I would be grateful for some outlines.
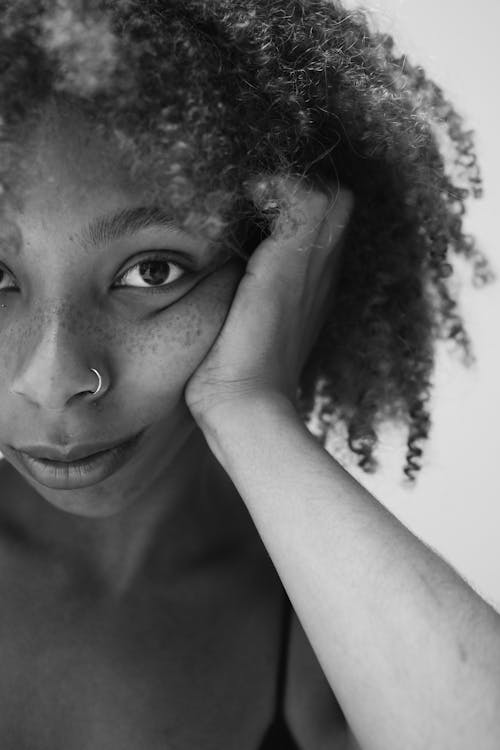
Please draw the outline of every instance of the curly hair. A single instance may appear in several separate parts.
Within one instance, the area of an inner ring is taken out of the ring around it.
[[[480,286],[496,278],[486,258],[462,227],[467,199],[481,197],[482,183],[474,149],[473,132],[464,128],[462,117],[422,68],[396,53],[393,38],[372,28],[366,10],[348,11],[336,0],[57,0],[0,0],[0,180],[4,198],[11,191],[21,156],[13,134],[35,123],[43,105],[57,97],[79,108],[114,145],[130,174],[146,183],[150,199],[167,205],[180,225],[200,232],[219,250],[248,259],[255,247],[271,232],[276,215],[288,208],[275,194],[273,176],[287,174],[321,190],[325,183],[340,183],[353,191],[355,202],[327,318],[301,376],[297,405],[305,421],[314,413],[320,426],[317,436],[324,446],[334,424],[345,424],[348,447],[365,473],[377,471],[375,451],[381,421],[394,419],[408,426],[405,476],[413,483],[431,426],[429,409],[436,339],[451,339],[462,351],[465,365],[475,358],[448,279],[454,270],[449,257],[453,251],[473,263],[473,284]],[[4,222],[0,242],[15,241],[15,233]],[[261,200],[251,200],[248,186],[259,180]]]

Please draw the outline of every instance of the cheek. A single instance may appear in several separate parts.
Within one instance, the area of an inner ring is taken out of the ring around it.
[[[222,327],[242,275],[241,263],[230,261],[220,270],[204,279],[184,297],[160,313],[129,341],[129,354],[132,354],[129,373],[136,383],[143,383],[144,389],[153,395],[168,391],[172,396],[181,394],[188,380],[207,354]]]

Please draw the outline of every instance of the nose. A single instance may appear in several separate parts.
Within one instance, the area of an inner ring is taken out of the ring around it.
[[[105,389],[104,376],[98,395],[93,395],[100,383],[98,376],[90,368],[95,368],[103,375],[104,369],[99,364],[101,358],[97,355],[93,355],[91,342],[87,333],[76,334],[71,331],[66,321],[59,318],[53,320],[50,325],[46,326],[36,342],[30,342],[28,350],[19,354],[16,374],[11,383],[10,390],[45,411],[64,411],[69,404],[79,400],[90,403],[101,398]]]

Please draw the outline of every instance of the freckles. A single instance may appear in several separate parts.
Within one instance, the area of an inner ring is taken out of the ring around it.
[[[195,347],[202,336],[204,330],[210,330],[211,326],[207,322],[204,307],[200,302],[190,301],[184,303],[180,302],[158,313],[152,320],[142,321],[140,325],[127,326],[126,324],[115,329],[113,337],[117,342],[121,342],[121,348],[129,355],[135,359],[144,359],[152,355],[161,356],[167,353],[179,353]]]
[[[168,345],[179,350],[189,349],[195,346],[202,336],[203,330],[211,327],[207,326],[206,313],[203,306],[198,299],[187,300],[184,304],[175,307],[177,308],[171,311],[171,315],[165,315],[160,323],[160,329],[163,340],[168,336]]]
[[[203,281],[189,294],[182,298],[172,307],[168,308],[159,316],[156,333],[156,337],[162,340],[164,345],[166,339],[170,348],[175,349],[180,352],[191,349],[195,353],[201,351],[205,354],[219,332],[225,320],[235,289],[236,281],[221,277],[213,278]]]
[[[194,297],[190,300],[187,300],[182,311],[182,317],[179,316],[179,326],[176,333],[177,333],[176,339],[181,347],[186,348],[192,348],[202,337],[204,327],[207,332],[211,331],[212,323],[207,315],[206,304],[202,305],[200,300]]]
[[[193,322],[193,324],[191,327],[187,327],[184,331],[184,336],[179,338],[180,345],[184,348],[190,348],[194,346],[196,342],[200,339],[202,331],[201,326]]]
[[[2,327],[0,334],[0,358],[2,365],[2,369],[6,369],[9,371],[16,366],[21,352],[30,352],[36,349],[36,344],[40,339],[40,328],[39,324],[20,325],[15,322],[10,325],[8,320],[6,327]]]
[[[66,301],[57,305],[54,309],[39,309],[23,324],[9,326],[2,334],[0,345],[4,366],[9,352],[25,348],[30,349],[39,343],[44,329],[50,326],[56,316],[60,319],[69,336],[65,341],[66,347],[79,346],[79,341],[91,341],[103,350],[116,348],[135,360],[142,360],[152,356],[161,357],[167,354],[182,355],[190,351],[193,360],[206,353],[219,333],[228,312],[241,273],[236,274],[229,266],[218,274],[204,279],[186,295],[167,307],[144,317],[142,313],[132,314],[132,318],[105,320],[94,312],[89,316],[88,311],[76,310],[72,304]]]

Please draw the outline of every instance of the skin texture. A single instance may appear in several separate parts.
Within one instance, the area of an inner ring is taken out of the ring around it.
[[[203,471],[213,471],[215,464],[184,402],[183,391],[187,380],[209,350],[222,325],[242,271],[241,262],[234,259],[215,269],[205,241],[164,228],[151,228],[106,246],[91,248],[79,238],[88,222],[101,214],[142,204],[141,193],[121,171],[115,155],[76,116],[57,116],[50,111],[27,145],[30,169],[23,177],[26,187],[22,206],[11,207],[11,216],[22,231],[23,249],[17,257],[1,258],[4,271],[1,286],[5,308],[0,309],[0,414],[0,450],[37,494],[29,499],[25,521],[34,532],[48,534],[56,549],[71,534],[72,546],[106,577],[115,569],[123,582],[157,540],[161,519],[170,518],[169,532],[162,532],[161,545],[173,547],[179,543],[178,523],[171,523],[188,505],[191,517],[200,499]],[[118,472],[94,486],[69,491],[49,489],[30,478],[9,447],[32,443],[61,444],[111,440],[136,433],[147,427],[139,452]],[[150,293],[136,272],[125,281],[132,288],[109,290],[119,275],[132,267],[140,252],[165,249],[187,252],[199,271],[173,292]],[[107,389],[95,403],[85,391],[96,387],[92,366],[105,374]],[[54,508],[70,512],[61,516],[39,502],[41,496]],[[200,474],[193,475],[192,466],[200,467]]]

